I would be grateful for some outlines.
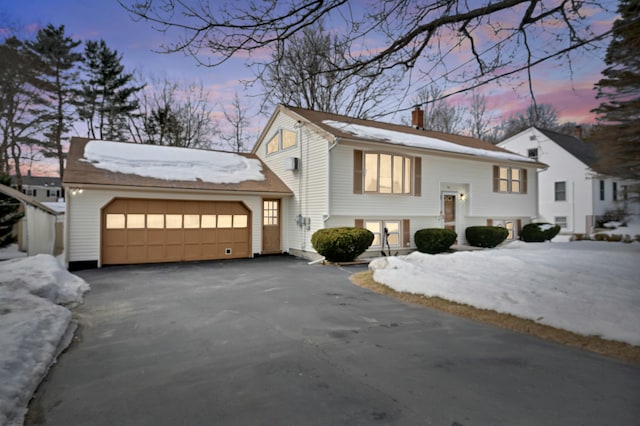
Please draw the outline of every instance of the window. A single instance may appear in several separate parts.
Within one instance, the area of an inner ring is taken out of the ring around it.
[[[216,228],[216,215],[207,214],[203,214],[201,217],[201,227],[204,228]]]
[[[599,196],[601,201],[604,201],[605,199],[605,184],[604,180],[600,180],[599,183]]]
[[[273,137],[269,141],[266,146],[267,154],[271,154],[276,152],[290,148],[296,145],[296,132],[289,130],[283,129],[279,129]]]
[[[121,229],[125,228],[125,215],[123,214],[107,214],[106,217],[106,228],[109,229]]]
[[[374,239],[371,245],[371,248],[379,248],[388,247],[384,240],[384,230],[387,229],[387,240],[390,247],[401,247],[400,221],[367,220],[365,221],[363,226],[374,234]]]
[[[233,228],[246,228],[248,223],[248,220],[247,215],[233,215]]]
[[[536,148],[531,148],[533,149],[528,149],[528,157],[534,159],[538,160],[538,149]]]
[[[556,182],[554,183],[555,201],[566,201],[566,182],[562,181],[563,182]]]
[[[278,151],[279,147],[279,134],[276,134],[267,144],[267,154],[270,154]]]
[[[178,214],[167,214],[165,217],[166,224],[166,228],[169,229],[178,229],[182,228],[182,215]]]
[[[613,190],[612,196],[614,201],[617,201],[618,199],[618,193],[617,182],[613,182],[612,185],[612,192]]]
[[[127,214],[127,222],[126,227],[129,229],[144,229],[145,227],[145,214]]]
[[[163,229],[164,227],[164,214],[148,214],[147,217],[147,228],[152,229]]]
[[[365,192],[372,192],[386,194],[411,194],[412,163],[411,158],[399,155],[380,153],[365,153],[364,164],[364,184]]]
[[[292,131],[283,129],[281,132],[282,134],[282,149],[284,150],[288,148],[292,147],[296,145],[296,133]]]
[[[200,215],[194,214],[186,214],[183,216],[184,226],[185,229],[189,229],[200,228]]]
[[[500,166],[494,166],[494,192],[513,193],[520,193],[525,194],[527,190],[527,173],[526,169],[515,168]]]
[[[278,206],[279,202],[276,200],[264,200],[263,203],[263,225],[278,225],[279,214],[278,210]]]
[[[567,217],[565,216],[554,217],[554,223],[562,228],[567,228]]]
[[[233,216],[231,215],[218,215],[218,228],[232,228],[233,220]]]

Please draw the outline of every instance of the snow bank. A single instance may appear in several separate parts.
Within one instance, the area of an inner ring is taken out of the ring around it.
[[[532,243],[514,242],[503,247],[489,250],[432,255],[415,252],[406,256],[379,258],[370,263],[369,268],[373,271],[375,280],[399,291],[435,296],[456,302],[510,314],[584,335],[595,335],[640,346],[640,309],[640,288],[638,262],[640,251],[640,244],[582,241],[567,243]]]
[[[90,289],[85,281],[65,270],[56,259],[48,255],[40,255],[31,257],[16,259],[0,262],[0,354],[0,425],[21,425],[30,399],[39,384],[59,354],[70,343],[69,332],[75,328],[70,311],[61,305],[73,306],[82,302],[83,294]]]

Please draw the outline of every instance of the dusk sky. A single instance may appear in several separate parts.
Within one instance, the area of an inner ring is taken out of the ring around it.
[[[218,68],[199,67],[193,58],[180,53],[164,54],[154,52],[164,43],[176,41],[156,31],[147,22],[134,22],[126,11],[114,0],[0,0],[0,28],[10,26],[20,29],[18,35],[23,38],[32,37],[38,29],[50,23],[56,26],[65,25],[66,33],[82,41],[104,39],[109,47],[116,49],[123,55],[123,63],[128,71],[188,82],[202,82],[216,105],[229,105],[235,91],[244,96],[243,89],[239,81],[253,77],[252,71],[246,67],[241,59],[234,59]],[[580,123],[593,122],[595,117],[589,111],[600,103],[595,98],[594,83],[600,79],[604,66],[603,59],[609,39],[599,42],[601,49],[572,55],[571,67],[564,61],[551,62],[534,67],[534,87],[537,103],[550,103],[558,110],[560,122],[571,121]],[[487,105],[495,123],[515,112],[524,110],[530,103],[524,72],[517,81],[508,81],[483,87],[482,91],[487,97]],[[402,102],[389,99],[390,113],[396,108],[401,111],[382,120],[398,122],[411,116],[406,110],[411,107],[411,100],[409,96]],[[594,20],[597,33],[608,30],[615,17],[614,13],[598,13]],[[470,102],[471,94],[450,97],[448,102],[466,104]],[[255,117],[253,124],[257,131],[267,122],[267,117]],[[244,97],[242,102],[247,106],[258,105],[260,99]],[[615,11],[617,3],[613,0],[607,0],[601,3],[610,11]],[[367,0],[353,0],[353,6],[363,4]],[[418,89],[411,88],[409,95]],[[214,106],[219,111],[222,106]]]

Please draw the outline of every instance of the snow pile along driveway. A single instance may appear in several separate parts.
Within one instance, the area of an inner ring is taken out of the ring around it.
[[[89,285],[83,280],[65,270],[54,257],[47,255],[36,256],[9,260],[0,262],[0,425],[22,425],[29,401],[37,387],[59,354],[70,342],[75,326],[68,308],[82,302],[83,294],[89,290]]]
[[[463,304],[510,314],[583,335],[595,335],[607,339],[640,345],[640,289],[639,274],[640,244],[581,241],[560,243],[533,243],[513,242],[500,248],[479,251],[432,255],[415,252],[406,256],[377,258],[369,264],[374,280],[399,291],[438,297]]]

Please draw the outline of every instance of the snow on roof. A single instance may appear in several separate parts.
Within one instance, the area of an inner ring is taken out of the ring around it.
[[[388,143],[413,147],[448,152],[473,155],[504,160],[508,160],[524,162],[535,162],[535,160],[513,153],[488,150],[486,149],[469,147],[427,136],[416,135],[397,131],[331,120],[324,120],[323,124],[327,125],[343,132],[348,133],[360,138],[375,140]]]
[[[82,161],[89,162],[95,167],[115,172],[167,180],[192,181],[203,181],[213,183],[237,183],[250,180],[259,181],[265,180],[261,162],[255,159],[251,159],[235,153],[154,145],[126,143],[107,141],[91,140],[86,144]]]

